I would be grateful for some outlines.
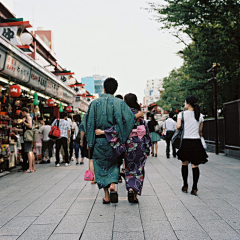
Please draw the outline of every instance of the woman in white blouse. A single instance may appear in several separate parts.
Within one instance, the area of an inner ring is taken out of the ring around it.
[[[184,122],[183,120],[184,128],[184,134],[182,143],[181,147],[177,153],[178,159],[182,161],[182,172],[183,184],[182,191],[187,193],[188,187],[188,165],[190,162],[192,166],[193,178],[193,184],[191,194],[196,195],[198,190],[197,185],[200,173],[198,166],[199,164],[203,164],[207,162],[208,155],[206,153],[203,147],[201,142],[201,138],[203,126],[203,120],[204,122],[203,116],[200,112],[200,108],[197,103],[197,99],[193,96],[188,96],[185,101],[185,111],[179,114],[177,122],[177,128],[180,128],[182,123],[182,113],[184,116]]]

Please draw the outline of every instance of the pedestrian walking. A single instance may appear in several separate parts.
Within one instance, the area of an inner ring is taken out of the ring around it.
[[[158,123],[155,119],[154,114],[150,114],[149,117],[148,127],[150,132],[152,144],[153,144],[152,147],[152,156],[153,156],[157,157],[158,145],[158,141],[162,140],[161,139],[159,134],[155,132],[155,126],[159,125],[158,124]],[[155,156],[154,154],[155,152]]]
[[[118,136],[117,130],[113,127],[105,130],[105,131],[98,129],[95,131],[97,135],[105,134],[107,140],[110,144],[114,150],[115,154],[122,159],[124,156],[125,164],[125,174],[126,188],[128,192],[128,201],[131,203],[138,203],[137,195],[141,195],[145,173],[145,165],[147,158],[150,153],[151,140],[147,124],[143,118],[136,118],[134,126],[126,142],[122,144]],[[137,101],[137,98],[135,94],[130,93],[124,96],[124,100],[130,108],[133,114],[137,114],[141,110],[140,106]]]
[[[165,135],[166,145],[166,154],[167,158],[170,158],[170,144],[172,137],[176,130],[176,122],[173,120],[174,114],[175,113],[171,112],[169,114],[169,118],[164,122],[163,129]],[[174,146],[172,144],[172,150],[173,156],[175,159],[176,155],[176,150]]]
[[[61,133],[60,139],[59,137],[56,141],[56,159],[55,166],[58,167],[60,166],[59,162],[59,154],[61,146],[63,146],[65,159],[65,165],[66,167],[69,166],[69,160],[68,155],[69,157],[68,148],[68,144],[70,141],[70,127],[69,122],[65,119],[67,119],[67,113],[65,112],[61,112],[60,115],[60,120],[54,120],[54,123],[53,121],[52,126],[57,125],[59,124],[59,128]]]
[[[190,162],[192,166],[193,182],[191,194],[196,195],[198,190],[197,186],[200,174],[199,168],[199,164],[205,164],[208,160],[207,161],[208,156],[202,145],[200,137],[202,135],[203,123],[204,121],[203,116],[200,112],[200,108],[197,103],[197,99],[193,96],[188,96],[185,101],[185,112],[179,113],[177,123],[177,128],[179,129],[183,123],[184,133],[182,143],[180,148],[177,153],[178,159],[182,161],[182,167],[181,171],[182,171],[183,184],[182,191],[187,193],[188,187],[188,166]]]
[[[39,133],[42,134],[43,138],[42,149],[42,162],[41,160],[40,164],[49,163],[51,162],[53,147],[53,146],[55,143],[54,141],[49,138],[49,133],[51,129],[50,121],[47,120],[41,127],[39,130]],[[48,150],[48,155],[46,154],[46,150]]]
[[[73,132],[72,137],[70,145],[70,158],[71,160],[73,155],[73,151],[74,149],[76,161],[76,165],[78,165],[79,163],[79,154],[80,146],[80,142],[77,142],[76,139],[77,136],[79,131],[79,127],[81,123],[81,116],[78,114],[73,116],[74,122],[73,121],[72,126]],[[81,161],[80,164],[84,164],[83,163],[83,161]]]
[[[67,114],[66,122],[67,121],[68,121],[70,128],[71,132],[70,136],[70,140],[67,146],[68,150],[69,162],[72,161],[73,161],[73,157],[72,157],[71,153],[73,150],[73,133],[74,135],[73,121],[72,114]],[[64,152],[63,149],[61,147],[61,153],[65,153]],[[64,158],[65,158],[63,154],[62,154],[63,158],[64,163],[65,162]],[[71,154],[71,158],[70,156]]]
[[[112,148],[104,135],[95,136],[95,129],[107,129],[114,126],[118,129],[118,135],[122,143],[125,143],[135,123],[135,116],[127,105],[120,99],[114,97],[113,94],[116,92],[118,85],[117,81],[113,78],[107,78],[104,82],[104,94],[100,95],[100,97],[92,102],[80,126],[81,131],[85,132],[88,146],[89,148],[93,148],[93,159],[95,174],[95,176],[99,189],[104,188],[105,196],[103,199],[104,204],[112,202],[113,203],[118,203],[118,195],[115,189],[115,183],[118,183],[119,175],[119,168],[118,159]],[[110,195],[109,192],[109,187],[110,189]]]

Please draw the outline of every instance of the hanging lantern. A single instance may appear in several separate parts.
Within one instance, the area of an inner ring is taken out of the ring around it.
[[[72,112],[72,108],[73,107],[69,106],[67,108],[66,106],[66,110],[68,113]]]
[[[19,87],[21,86],[16,85],[12,85],[11,87],[10,85],[9,92],[10,96],[13,97],[20,97],[20,96],[22,92],[21,88]]]
[[[20,110],[16,110],[16,115],[20,116],[21,111]]]
[[[33,105],[36,105],[34,106],[39,105],[38,97],[37,93],[34,93],[34,98]]]
[[[62,102],[61,104],[60,102],[59,112],[63,112]]]
[[[55,103],[53,99],[48,99],[46,102],[47,106],[49,107],[53,107]]]

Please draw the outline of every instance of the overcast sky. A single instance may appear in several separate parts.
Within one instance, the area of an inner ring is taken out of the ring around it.
[[[43,27],[46,30],[52,30],[54,35],[54,50],[58,58],[59,64],[64,67],[75,72],[76,79],[79,79],[84,76],[90,76],[95,73],[115,77],[119,82],[119,86],[118,93],[125,94],[131,92],[137,94],[139,101],[142,102],[147,79],[163,78],[168,75],[173,68],[181,67],[182,61],[176,54],[183,46],[181,44],[177,44],[177,40],[166,32],[159,31],[159,24],[155,21],[151,20],[154,14],[142,9],[148,6],[145,0],[70,0],[66,1],[52,0],[10,0],[13,4],[12,12],[18,17],[22,17],[26,20],[30,20],[35,30],[39,27]],[[161,0],[157,2],[165,2]]]

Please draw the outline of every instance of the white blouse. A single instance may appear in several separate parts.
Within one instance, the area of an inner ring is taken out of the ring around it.
[[[188,111],[188,110],[183,112],[184,116],[184,139],[200,139],[199,130],[200,124],[205,121],[204,120],[203,116],[201,113],[200,116],[199,121],[196,120],[195,117],[194,111]],[[178,118],[182,119],[182,112],[178,114]]]

